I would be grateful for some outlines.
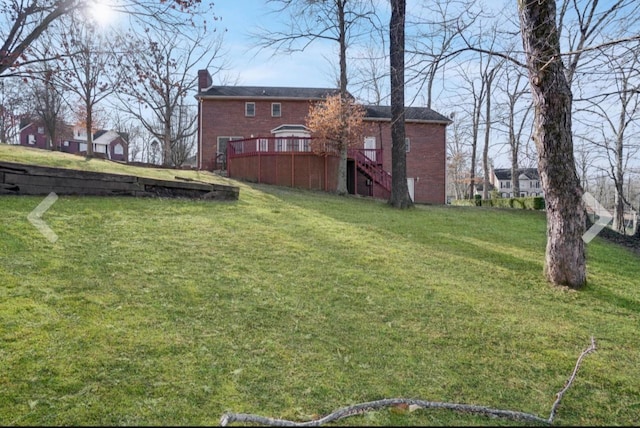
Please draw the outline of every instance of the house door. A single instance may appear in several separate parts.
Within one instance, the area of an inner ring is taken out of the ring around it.
[[[414,192],[415,182],[414,178],[407,178],[407,185],[410,197],[412,202],[415,200],[414,196]]]
[[[365,137],[364,143],[365,155],[367,157],[372,161],[376,162],[376,141],[375,137]]]

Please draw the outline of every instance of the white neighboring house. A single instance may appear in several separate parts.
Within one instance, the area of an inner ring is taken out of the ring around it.
[[[544,196],[540,179],[539,174],[536,168],[523,168],[518,170],[519,174],[519,184],[520,190],[519,195],[513,196],[511,168],[505,168],[503,169],[492,169],[490,180],[491,183],[501,196],[505,198],[514,197]]]
[[[121,133],[111,130],[98,130],[93,136],[93,150],[94,154],[102,154],[106,159],[122,161],[127,161],[128,157],[128,143]],[[76,126],[73,129],[74,140],[78,142],[78,150],[81,152],[87,152],[87,136],[86,129]]]

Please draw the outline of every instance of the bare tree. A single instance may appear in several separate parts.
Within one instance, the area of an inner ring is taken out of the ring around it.
[[[388,52],[385,51],[386,47],[384,41],[380,42],[376,41],[375,44],[368,44],[357,56],[353,58],[354,68],[354,78],[351,79],[351,86],[356,88],[357,93],[361,99],[365,99],[369,105],[381,105],[383,101],[388,97],[389,68],[388,61]]]
[[[473,9],[477,0],[466,0],[458,1],[446,0],[448,1],[428,2],[424,3],[421,16],[412,17],[406,25],[415,28],[414,34],[409,38],[407,52],[411,56],[408,60],[407,70],[411,73],[408,82],[418,82],[416,94],[425,94],[425,103],[428,108],[432,108],[434,93],[434,85],[439,71],[444,70],[447,64],[464,51],[459,48],[458,43],[459,39],[463,33],[471,29],[480,14]]]
[[[470,198],[473,198],[476,190],[476,171],[478,160],[478,150],[480,135],[480,130],[483,123],[486,124],[486,118],[483,117],[483,108],[486,103],[488,89],[487,84],[492,83],[494,71],[492,73],[492,56],[483,52],[479,52],[476,56],[471,56],[466,59],[465,63],[459,65],[457,68],[458,75],[462,83],[459,89],[459,96],[461,101],[459,105],[466,109],[466,106],[469,106],[467,113],[471,119],[470,124],[470,155],[468,181],[469,190],[468,194]]]
[[[640,11],[640,3],[635,0],[615,0],[607,2],[601,2],[597,0],[560,0],[560,7],[557,13],[557,28],[559,41],[566,45],[566,52],[563,56],[565,64],[565,75],[569,85],[572,86],[577,76],[579,65],[589,61],[589,57],[598,56],[598,49],[592,49],[594,45],[611,43],[611,29],[615,29],[618,40],[632,34],[637,29],[635,21]]]
[[[363,40],[376,30],[380,28],[374,4],[369,0],[328,0],[324,1],[310,0],[268,0],[277,6],[274,13],[285,17],[288,28],[281,31],[270,28],[261,28],[253,34],[261,48],[274,48],[276,52],[289,53],[306,50],[312,43],[326,41],[337,44],[339,51],[339,84],[341,97],[346,100],[349,96],[347,89],[348,84],[347,61],[347,50],[350,44]],[[347,144],[339,144],[345,148],[339,155],[337,194],[347,194]],[[343,133],[346,139],[347,130],[343,129]]]
[[[79,12],[85,11],[89,4],[84,0],[5,0],[0,6],[0,77],[12,75],[19,75],[30,74],[29,66],[36,63],[60,59],[60,54],[56,53],[50,57],[32,56],[29,47],[44,34],[50,30],[52,25],[64,17]],[[116,11],[126,14],[133,19],[151,25],[169,26],[178,27],[192,24],[191,20],[197,7],[201,5],[201,0],[125,0],[111,6]],[[217,18],[211,14],[212,20]]]
[[[107,36],[96,29],[93,23],[83,19],[79,16],[72,16],[69,21],[60,26],[59,42],[63,49],[64,55],[59,71],[53,75],[56,86],[75,95],[81,101],[87,140],[87,156],[93,156],[94,113],[98,104],[113,93],[114,87],[109,82],[108,72],[109,74],[110,51],[107,46]]]
[[[196,145],[196,139],[197,131],[196,127],[197,121],[197,110],[195,106],[185,104],[183,99],[183,104],[178,106],[174,121],[174,126],[172,132],[172,142],[170,154],[171,158],[171,164],[179,168],[193,156]]]
[[[626,207],[631,205],[630,201],[625,197],[625,172],[628,168],[631,160],[635,158],[640,150],[640,142],[632,137],[639,131],[637,125],[638,121],[637,116],[640,111],[640,61],[638,49],[631,49],[621,54],[622,49],[619,47],[602,50],[600,58],[603,60],[601,65],[602,71],[599,75],[601,79],[613,79],[616,90],[610,93],[602,92],[585,100],[591,105],[587,110],[596,118],[589,121],[592,129],[598,129],[600,134],[591,141],[594,145],[602,149],[606,163],[606,172],[613,182],[615,193],[613,228],[623,233],[625,229],[624,212]]]
[[[162,165],[172,165],[172,149],[179,146],[197,132],[196,123],[197,115],[187,115],[187,94],[198,86],[196,68],[208,68],[223,55],[222,46],[222,36],[212,38],[202,29],[188,38],[169,31],[157,31],[149,29],[143,33],[122,35],[119,39],[116,64],[121,73],[117,78],[122,107],[135,118],[162,144]]]
[[[481,73],[481,77],[484,82],[484,86],[486,91],[485,96],[485,114],[484,118],[485,126],[485,134],[482,163],[483,167],[483,190],[482,199],[489,199],[490,170],[488,153],[491,139],[492,119],[492,91],[496,76],[504,62],[503,60],[499,60],[491,69],[484,69]],[[490,57],[488,61],[491,62],[492,58]]]
[[[547,279],[553,284],[579,288],[586,284],[586,263],[583,236],[585,230],[585,213],[582,201],[582,190],[575,168],[572,134],[572,94],[560,55],[560,41],[556,18],[556,1],[542,1],[518,2],[522,36],[535,111],[534,120],[534,135],[538,156],[538,167],[546,201],[547,225],[547,242],[544,273]]]
[[[66,126],[65,119],[66,113],[68,106],[62,93],[55,83],[54,74],[54,70],[48,70],[38,74],[42,77],[36,80],[32,86],[32,110],[44,126],[47,136],[47,147],[53,150],[59,150],[58,144],[60,133],[64,131]]]
[[[528,94],[526,86],[527,81],[522,69],[513,65],[512,63],[507,62],[505,65],[505,72],[501,77],[499,85],[502,93],[506,98],[506,117],[503,124],[507,127],[508,142],[510,155],[511,165],[512,188],[514,196],[518,196],[520,192],[519,171],[521,167],[520,162],[520,153],[523,145],[528,146],[527,142],[529,138],[531,122],[529,120],[532,109],[531,99],[525,96]],[[522,140],[526,137],[525,141]]]
[[[6,143],[10,144],[15,143],[18,135],[19,136],[21,112],[24,102],[23,97],[18,86],[21,82],[16,79],[7,79],[0,80],[0,143]]]
[[[453,121],[452,126],[448,127],[449,134],[447,138],[447,171],[448,193],[453,195],[457,199],[468,198],[468,178],[469,168],[468,166],[470,155],[465,143],[468,138],[467,131],[469,126],[464,123],[468,115],[460,115],[455,113],[451,113],[450,117]]]

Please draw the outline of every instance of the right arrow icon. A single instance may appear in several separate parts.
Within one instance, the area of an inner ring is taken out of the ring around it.
[[[598,233],[612,221],[613,215],[603,207],[599,203],[588,191],[583,194],[583,201],[588,208],[592,209],[598,218],[596,222],[583,234],[582,238],[585,243],[589,243]]]

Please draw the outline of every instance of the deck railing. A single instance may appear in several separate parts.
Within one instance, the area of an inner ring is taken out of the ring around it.
[[[222,159],[230,177],[232,174],[232,160],[235,158],[268,155],[287,155],[296,156],[296,154],[308,155],[312,154],[312,138],[306,137],[255,137],[241,140],[232,140],[227,143],[226,156]],[[348,158],[355,161],[358,169],[389,192],[391,188],[391,175],[383,169],[383,149],[353,148],[348,150]],[[328,147],[323,153],[331,155],[338,155],[337,150]]]
[[[350,154],[356,161],[359,169],[366,173],[374,181],[379,184],[385,189],[389,191],[391,190],[391,174],[382,168],[382,151],[375,149],[353,149]]]
[[[227,143],[227,157],[232,157],[242,155],[254,155],[258,153],[303,153],[312,151],[311,145],[312,137],[255,137],[241,140],[232,140]],[[383,162],[383,149],[374,149],[354,148],[348,150],[348,157],[354,159],[365,157],[369,161],[381,165]],[[323,153],[338,154],[337,150],[327,146]]]
[[[286,137],[282,138],[272,137],[258,137],[241,140],[232,140],[227,143],[227,157],[233,157],[243,155],[254,155],[260,153],[270,153],[268,154],[299,152],[297,153],[311,152],[311,138],[307,137]]]

